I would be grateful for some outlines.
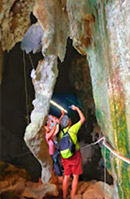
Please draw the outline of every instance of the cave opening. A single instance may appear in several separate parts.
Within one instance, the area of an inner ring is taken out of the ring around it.
[[[24,72],[23,53],[20,48],[19,42],[9,53],[5,53],[4,58],[4,63],[3,78],[1,88],[1,160],[11,163],[21,168],[24,168],[28,170],[31,176],[32,180],[36,181],[40,176],[40,166],[29,150],[24,143],[23,138],[25,130],[27,123],[27,108],[29,114],[30,114],[33,108],[32,103],[33,98],[34,100],[34,90],[32,85],[32,81],[30,75],[32,69],[32,65],[28,55],[25,55],[26,67],[26,75]],[[80,178],[87,181],[92,180],[104,180],[104,169],[106,171],[101,153],[101,149],[99,145],[96,145],[92,147],[85,148],[85,146],[97,140],[97,139],[101,133],[101,130],[97,123],[95,113],[94,101],[93,99],[91,81],[88,64],[85,56],[81,56],[72,46],[71,40],[68,40],[67,49],[65,59],[62,63],[58,60],[58,65],[59,73],[54,90],[53,94],[52,99],[57,102],[61,105],[68,110],[69,115],[73,122],[77,121],[78,115],[72,111],[69,107],[73,104],[80,107],[84,113],[86,118],[86,122],[85,123],[78,134],[78,138],[80,142],[82,149],[81,149],[83,156],[83,174]],[[37,67],[38,60],[42,59],[41,53],[33,54],[31,52],[30,56],[31,56],[34,67]],[[60,116],[60,111],[52,105],[50,105],[50,114],[57,116]],[[112,178],[107,172],[106,181],[111,184],[112,182]],[[27,94],[25,87],[25,74],[27,79],[26,78]],[[26,106],[26,96],[28,101],[27,107]]]

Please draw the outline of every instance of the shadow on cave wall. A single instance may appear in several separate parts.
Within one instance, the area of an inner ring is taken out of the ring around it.
[[[33,107],[31,102],[34,97],[34,92],[33,87],[30,76],[30,73],[32,69],[28,56],[25,57],[26,61],[26,75],[27,79],[28,101],[28,109],[26,106],[25,82],[24,68],[23,59],[23,53],[20,49],[20,44],[18,44],[8,53],[4,53],[4,60],[3,73],[1,89],[1,155],[1,159],[5,161],[27,169],[32,173],[36,173],[33,179],[36,179],[40,174],[40,166],[26,146],[24,142],[23,137],[27,123],[27,109],[30,113]],[[34,64],[36,66],[38,60],[43,57],[39,54],[35,55]]]
[[[25,87],[25,79],[23,59],[23,53],[20,48],[20,44],[17,44],[9,53],[5,53],[4,59],[4,63],[3,78],[1,88],[1,155],[1,159],[14,164],[19,167],[22,167],[28,170],[32,177],[32,180],[37,180],[40,175],[40,166],[29,150],[26,146],[23,139],[24,134],[27,123],[27,109],[30,114],[33,108],[31,103],[34,98],[34,92],[31,80],[30,75],[32,68],[28,55],[25,55],[26,66],[27,90],[26,94]],[[63,63],[59,62],[58,66],[59,70],[59,75],[55,87],[53,98],[63,102],[63,96],[66,96],[65,101],[63,105],[68,107],[73,103],[81,108],[85,115],[86,121],[79,133],[79,140],[82,146],[90,143],[94,141],[93,137],[101,131],[97,124],[95,114],[95,110],[93,98],[92,93],[91,80],[89,72],[89,68],[85,57],[82,56],[73,48],[70,40],[68,40],[67,50],[65,59]],[[81,177],[82,179],[89,180],[94,179],[99,180],[103,180],[103,175],[104,167],[100,149],[97,145],[92,148],[87,148],[82,151],[88,154],[83,162],[83,167],[84,173]],[[37,66],[38,60],[42,59],[42,55],[38,53],[34,55],[30,54],[35,68]],[[51,105],[50,112],[59,117],[60,112],[58,110],[54,110]],[[75,114],[70,114],[72,117],[72,121],[75,122],[79,117]],[[26,107],[26,96],[28,99],[28,107]],[[108,176],[108,182],[111,183],[112,179]]]

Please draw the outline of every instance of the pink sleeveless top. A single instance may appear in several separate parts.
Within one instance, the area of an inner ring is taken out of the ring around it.
[[[49,146],[49,154],[52,155],[54,154],[55,150],[55,148],[53,140],[51,139],[48,140],[48,133],[46,133],[46,140]]]

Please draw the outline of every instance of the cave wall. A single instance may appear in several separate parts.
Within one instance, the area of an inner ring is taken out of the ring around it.
[[[70,25],[70,33],[75,48],[81,53],[87,55],[92,82],[93,93],[96,110],[96,114],[97,120],[106,139],[119,154],[129,157],[130,148],[129,145],[129,121],[130,117],[129,110],[129,97],[130,93],[129,86],[130,82],[129,61],[129,19],[130,3],[128,0],[124,1],[102,1],[98,0],[88,1],[83,0],[79,2],[73,0],[71,1],[67,1],[67,7]],[[130,195],[129,188],[130,183],[129,178],[129,165],[113,155],[103,148],[107,154],[105,156],[107,167],[114,178],[115,192],[113,197],[125,198],[129,198]]]
[[[0,144],[1,148],[0,153],[0,159],[7,162],[17,165],[17,166],[26,168],[30,174],[33,180],[37,180],[40,176],[40,166],[39,164],[30,151],[27,147],[23,139],[24,133],[28,122],[27,119],[33,108],[32,103],[33,98],[34,100],[34,90],[30,76],[30,71],[31,73],[32,67],[28,55],[25,55],[25,61],[26,65],[24,69],[23,54],[20,48],[20,43],[18,43],[9,53],[5,52],[3,62],[3,71],[1,89],[1,100],[0,98],[1,105],[1,109],[0,132],[1,140]],[[37,53],[33,58],[33,63],[36,68],[38,60],[42,58],[41,54]],[[27,92],[26,94],[25,87],[25,77],[27,82]],[[26,96],[27,98],[27,108],[26,105]],[[24,70],[27,72],[24,75]]]
[[[95,23],[92,30],[92,42],[86,50],[89,64],[92,81],[94,99],[96,108],[96,114],[97,120],[107,140],[118,153],[126,157],[130,157],[130,148],[129,144],[130,138],[130,106],[129,102],[130,94],[130,73],[129,64],[130,56],[129,51],[130,19],[129,15],[130,7],[130,1],[88,1],[87,12],[91,12],[95,17]],[[130,165],[117,158],[107,151],[107,165],[113,176],[115,181],[115,190],[118,190],[114,197],[125,198],[130,198],[130,175],[129,171]],[[105,148],[102,150],[106,150]]]
[[[21,0],[22,1],[18,0],[19,1],[14,0],[10,0],[4,1],[6,0],[1,0],[0,3],[0,25],[1,23],[0,32],[0,37],[2,48],[5,52],[6,49],[8,51],[12,49],[12,47],[14,47],[17,42],[21,41],[26,30],[29,28],[30,24],[30,12],[32,11],[34,4],[35,0],[25,0],[27,1]]]
[[[106,139],[116,151],[125,156],[129,156],[130,149],[129,145],[130,137],[130,110],[129,105],[130,89],[129,54],[129,25],[130,21],[129,18],[130,4],[129,0],[120,1],[116,0],[106,1],[108,0],[82,0],[74,1],[76,0],[60,1],[62,2],[49,0],[47,1],[37,0],[33,10],[34,15],[37,17],[38,21],[45,31],[43,38],[43,45],[42,52],[45,57],[45,62],[41,62],[40,68],[42,76],[46,70],[43,70],[45,66],[50,65],[48,60],[59,57],[63,62],[65,51],[66,43],[68,36],[73,40],[73,45],[81,54],[86,55],[88,60],[92,82],[94,100],[96,109],[96,116],[99,124]],[[113,156],[107,151],[107,166],[109,170],[114,178],[115,192],[115,196],[121,198],[129,198],[130,192],[129,188],[130,184],[129,171],[130,167],[120,159]],[[34,125],[31,124],[34,128],[27,127],[29,141],[26,142],[36,157],[41,156],[39,147],[39,154],[34,152],[33,147],[30,142],[32,133],[34,140],[34,145],[37,138],[39,139],[39,131],[42,127],[42,123],[45,122],[49,107],[49,103],[53,90],[57,74],[56,67],[55,62],[50,72],[54,72],[54,80],[49,88],[51,93],[50,93],[46,102],[46,109],[44,113],[42,112],[39,118]],[[34,101],[37,101],[43,98],[42,91],[39,86],[40,92],[40,98]],[[44,133],[40,137],[44,143]],[[3,44],[3,49],[10,49],[5,45]],[[42,83],[43,79],[40,79],[38,83]],[[42,154],[42,161],[45,154]],[[7,31],[4,28],[2,32]],[[31,123],[35,120],[31,119]],[[47,65],[45,63],[47,59]],[[36,98],[38,96],[36,92]],[[12,11],[14,7],[10,10]]]

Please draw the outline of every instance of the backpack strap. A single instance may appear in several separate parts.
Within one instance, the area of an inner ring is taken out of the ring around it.
[[[67,132],[70,135],[68,132],[69,131],[70,127],[68,127],[67,131],[65,133],[64,130],[62,129],[63,135],[65,135]],[[78,138],[77,138],[76,143],[73,142],[72,138],[71,139],[74,145],[76,146],[77,143],[78,142]],[[71,131],[72,133],[74,133]],[[72,137],[70,136],[70,137]]]
[[[70,126],[65,133],[62,128],[63,135],[64,134],[68,133],[70,135],[69,133],[68,132],[70,128]],[[76,145],[78,141],[78,137],[75,144],[74,141],[73,143],[76,147]],[[73,131],[69,131],[71,132],[75,134]],[[70,139],[73,141],[72,138]],[[71,137],[72,136],[70,136],[70,137]]]
[[[67,132],[68,134],[68,132],[70,128],[69,126],[66,132],[64,132],[63,128],[62,130],[64,136]]]

